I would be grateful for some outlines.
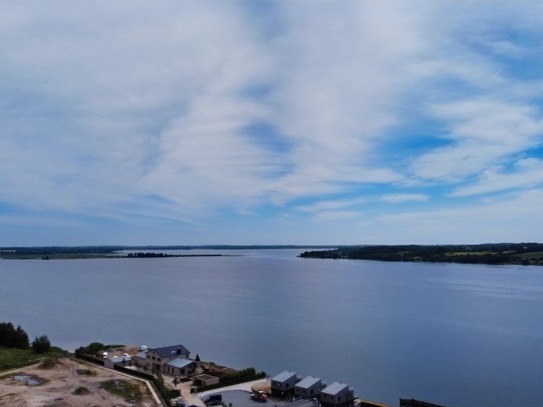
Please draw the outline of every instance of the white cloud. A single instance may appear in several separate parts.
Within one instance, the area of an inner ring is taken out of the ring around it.
[[[454,181],[479,173],[489,167],[495,165],[505,158],[523,151],[528,148],[536,146],[539,142],[543,131],[543,120],[540,113],[534,108],[529,106],[490,100],[469,100],[436,106],[433,110],[436,116],[449,124],[449,131],[441,137],[451,138],[451,145],[435,149],[415,159],[412,166],[413,172],[420,178]]]
[[[134,215],[152,219],[171,219],[203,224],[214,209],[231,209],[235,213],[258,214],[259,206],[271,205],[284,211],[309,211],[317,221],[361,218],[364,202],[386,202],[400,205],[405,202],[440,202],[423,187],[441,183],[446,197],[464,197],[511,188],[534,188],[541,175],[540,161],[528,159],[542,139],[543,124],[539,99],[543,82],[539,77],[525,77],[503,67],[506,59],[537,64],[538,43],[523,44],[502,30],[524,30],[537,37],[542,27],[530,4],[505,6],[493,3],[493,14],[485,7],[462,3],[351,1],[314,3],[273,2],[274,24],[260,25],[266,18],[258,3],[249,8],[245,2],[158,2],[130,6],[109,2],[36,4],[22,3],[2,8],[0,15],[0,121],[0,203],[25,211],[55,211],[124,221]],[[418,137],[437,141],[398,155],[391,146],[416,143]],[[397,193],[388,195],[377,186],[394,187]],[[299,208],[289,206],[298,200],[309,203]],[[429,134],[427,123],[435,124],[436,133]],[[371,187],[371,195],[361,196],[365,186]],[[258,130],[260,125],[269,127],[269,133]],[[518,159],[513,172],[507,170]]]
[[[380,199],[384,202],[394,203],[411,202],[423,202],[428,200],[428,196],[423,194],[409,194],[406,193],[402,194],[393,194],[382,196]]]
[[[299,206],[297,209],[304,211],[311,212],[316,212],[336,210],[344,208],[358,206],[370,202],[370,198],[356,198],[354,199],[332,200],[325,201],[321,201],[308,205]]]
[[[399,9],[382,4],[347,2],[344,7],[337,7],[332,3],[318,3],[315,13],[306,13],[304,8],[286,7],[288,27],[275,44],[281,55],[276,87],[272,93],[273,110],[272,119],[293,144],[289,159],[296,164],[296,171],[285,179],[288,183],[303,189],[303,184],[312,179],[320,179],[330,182],[350,181],[360,168],[376,166],[372,146],[399,120],[393,109],[404,90],[410,86],[414,78],[407,74],[398,75],[398,66],[408,64],[415,59],[423,43],[417,36],[409,14],[403,14]],[[366,182],[362,177],[357,182]]]
[[[409,243],[432,244],[465,243],[541,241],[539,232],[543,226],[543,221],[541,217],[541,203],[543,199],[543,190],[535,189],[495,200],[489,200],[462,206],[421,211],[405,211],[395,214],[384,215],[358,225],[363,230],[369,230],[373,232],[365,236],[365,241],[372,243]]]
[[[467,196],[483,194],[511,189],[524,188],[537,186],[543,183],[543,160],[530,158],[519,160],[512,172],[505,172],[503,168],[491,168],[483,172],[476,183],[457,188],[452,194],[452,196],[464,197]]]

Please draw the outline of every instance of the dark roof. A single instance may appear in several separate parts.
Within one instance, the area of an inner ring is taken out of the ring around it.
[[[283,383],[289,380],[294,377],[296,377],[296,374],[297,373],[286,370],[282,372],[271,378],[271,380]]]
[[[346,388],[350,387],[347,384],[338,382],[334,382],[325,388],[322,392],[331,395],[336,395]]]
[[[321,380],[321,379],[316,377],[310,376],[308,376],[296,384],[296,387],[299,388],[304,389],[308,389],[312,386],[322,381]]]
[[[166,363],[166,365],[179,368],[183,368],[188,366],[193,363],[194,363],[192,360],[183,358],[176,358]]]
[[[183,346],[184,345],[178,344],[180,345],[175,345],[152,349],[156,352],[163,358],[175,356],[179,354],[190,354],[190,351]]]

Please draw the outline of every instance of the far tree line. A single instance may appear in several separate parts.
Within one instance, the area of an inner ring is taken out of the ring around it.
[[[0,346],[9,348],[24,349],[22,350],[31,349],[36,353],[43,353],[49,351],[51,347],[50,339],[45,335],[37,336],[30,344],[28,334],[22,329],[20,325],[16,327],[10,322],[0,322]]]
[[[308,251],[301,253],[299,257],[329,259],[352,259],[403,262],[436,262],[486,264],[510,264],[543,265],[543,243],[503,243],[489,244],[467,245],[391,245],[357,246],[342,247],[332,250]]]

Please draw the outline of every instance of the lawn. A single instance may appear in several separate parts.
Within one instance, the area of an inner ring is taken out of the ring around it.
[[[467,251],[461,252],[458,251],[454,252],[449,252],[445,254],[448,256],[464,256],[468,255],[477,256],[482,256],[490,254],[496,254],[496,252],[486,251]]]
[[[518,254],[518,257],[525,258],[525,259],[538,258],[540,259],[543,258],[543,252],[526,252],[528,253],[524,253]]]

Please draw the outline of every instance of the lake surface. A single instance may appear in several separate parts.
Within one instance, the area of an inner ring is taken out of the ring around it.
[[[153,347],[182,343],[191,351],[191,355],[237,368],[252,367],[274,375],[287,368],[302,376],[315,375],[329,384],[335,381],[347,382],[362,398],[397,406],[399,398],[415,398],[448,406],[542,406],[543,379],[543,267],[397,263],[366,261],[303,259],[296,257],[300,250],[268,250],[209,251],[230,256],[205,257],[75,260],[0,260],[0,321],[20,324],[31,338],[45,333],[55,345],[72,350],[96,340],[105,343],[143,344]]]

